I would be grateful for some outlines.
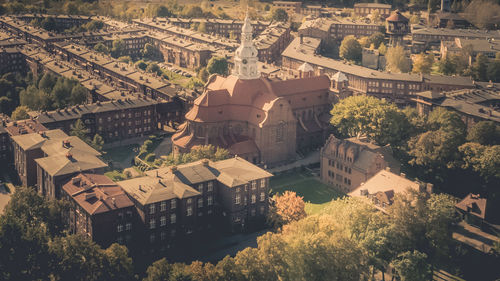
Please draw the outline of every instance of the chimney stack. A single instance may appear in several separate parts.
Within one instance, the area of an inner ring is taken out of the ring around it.
[[[302,46],[303,42],[303,34],[300,34],[300,43]]]

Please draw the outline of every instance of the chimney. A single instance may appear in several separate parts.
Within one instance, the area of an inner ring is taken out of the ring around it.
[[[178,171],[177,166],[171,166],[170,169],[171,172],[174,173]]]
[[[384,168],[386,169],[385,170],[389,172],[391,172],[391,168],[388,166]]]
[[[208,159],[204,159],[200,162],[202,162],[203,166],[208,167],[209,165],[209,160]]]
[[[72,180],[72,184],[76,186],[80,186],[81,180],[81,178],[79,177],[74,177]]]
[[[303,42],[303,34],[300,34],[300,43],[302,46]]]
[[[113,206],[117,207],[116,206],[116,199],[113,197],[111,198]]]
[[[401,177],[406,178],[406,174],[401,172],[400,175]]]

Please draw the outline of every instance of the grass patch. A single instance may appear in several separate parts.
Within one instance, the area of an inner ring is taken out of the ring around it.
[[[117,162],[122,162],[126,160],[130,155],[135,155],[134,148],[138,148],[140,146],[136,144],[131,144],[131,145],[116,147],[104,150],[105,154],[103,156],[104,159],[108,161]]]
[[[309,215],[314,214],[322,210],[330,201],[345,195],[345,194],[332,188],[320,181],[312,175],[306,172],[300,172],[296,173],[288,173],[270,178],[271,194],[282,193],[287,190],[296,192],[298,196],[303,196],[306,203],[306,211]]]

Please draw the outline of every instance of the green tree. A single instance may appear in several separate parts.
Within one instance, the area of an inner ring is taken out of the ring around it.
[[[220,57],[212,57],[208,62],[207,67],[206,67],[209,74],[213,74],[216,73],[222,75],[227,75],[228,71],[228,63],[226,58]]]
[[[378,49],[380,46],[385,40],[385,36],[383,33],[379,32],[375,32],[369,36],[369,43],[374,45],[375,46],[373,47]]]
[[[22,120],[30,118],[28,112],[30,111],[28,107],[26,106],[18,106],[12,113],[11,118],[14,120]]]
[[[456,66],[452,60],[448,56],[443,59],[441,59],[438,65],[439,71],[445,75],[449,75],[457,73],[456,72]]]
[[[431,274],[430,265],[426,261],[427,255],[418,251],[414,250],[413,252],[409,251],[398,255],[397,259],[391,263],[398,275],[402,281],[415,281],[428,280],[431,278]]]
[[[104,143],[104,141],[102,137],[99,134],[95,134],[90,145],[96,150],[98,151],[102,151]]]
[[[79,119],[72,125],[71,126],[70,135],[73,136],[75,136],[88,143],[89,142],[88,135],[89,131],[84,124],[81,119]]]
[[[410,70],[410,64],[406,51],[405,51],[403,46],[398,45],[398,46],[388,48],[386,55],[385,54],[387,65],[386,63],[386,67],[389,71],[397,73],[408,73]]]
[[[489,63],[487,71],[488,75],[488,79],[493,82],[500,82],[500,59],[495,59],[495,60]]]
[[[208,72],[206,67],[202,67],[198,72],[198,78],[204,82],[207,82],[208,78],[210,75],[210,73]]]
[[[146,273],[146,277],[142,280],[145,281],[162,281],[169,280],[170,273],[172,269],[172,265],[167,262],[166,258],[161,258],[163,259],[158,260],[148,267]]]
[[[157,66],[159,65],[155,63],[151,63],[147,66],[146,71],[148,72],[155,73],[159,73],[161,70],[159,66]]]
[[[413,67],[412,72],[417,73],[430,74],[432,69],[432,66],[434,62],[434,56],[435,55],[431,54],[420,53],[415,56],[413,63]]]
[[[151,60],[155,60],[159,58],[160,56],[160,50],[150,43],[146,43],[144,46],[144,48],[142,51],[142,56],[146,58]]]
[[[272,11],[272,19],[275,21],[285,22],[288,21],[288,14],[284,9],[280,8],[279,8]]]
[[[172,16],[172,14],[169,9],[165,6],[163,5],[161,5],[157,7],[156,12],[156,16],[159,17],[168,17]]]
[[[107,54],[109,53],[109,49],[102,43],[100,42],[94,46],[94,50],[98,52],[105,53],[103,54]]]
[[[330,122],[336,129],[340,133],[345,136],[352,137],[357,137],[366,136],[381,145],[389,144],[393,145],[397,145],[402,141],[406,139],[410,128],[410,125],[404,115],[395,105],[383,100],[368,96],[353,96],[342,100],[334,106],[330,113],[332,116]]]
[[[80,84],[78,83],[71,89],[70,98],[70,104],[72,105],[76,105],[83,104],[87,99],[87,94],[88,92],[86,88]]]
[[[476,56],[476,59],[473,65],[473,69],[475,78],[481,81],[487,81],[488,77],[488,58],[484,55],[480,53]]]
[[[382,55],[386,55],[387,51],[387,48],[385,44],[383,43],[381,43],[378,49],[379,53]]]
[[[462,154],[463,160],[462,168],[466,169],[470,168],[474,171],[479,173],[483,177],[487,179],[497,178],[500,179],[500,145],[484,146],[478,143],[466,143],[459,147],[460,154]]]
[[[187,5],[189,6],[185,6],[183,11],[182,14],[184,17],[189,18],[202,18],[203,16],[203,11],[201,7],[197,5]]]
[[[500,144],[500,127],[495,122],[491,121],[480,121],[470,128],[467,135],[467,141],[474,142],[478,143],[482,145],[491,145]]]
[[[135,66],[138,68],[142,70],[146,70],[146,69],[148,65],[148,64],[143,61],[144,60],[140,60],[136,62]]]
[[[120,39],[117,39],[113,41],[112,46],[110,53],[110,54],[113,58],[117,58],[124,55],[126,50],[126,45],[124,41]]]
[[[345,37],[344,38],[341,43],[339,50],[339,56],[344,59],[357,62],[361,61],[362,52],[362,48],[360,44],[356,39],[354,36],[350,35]]]

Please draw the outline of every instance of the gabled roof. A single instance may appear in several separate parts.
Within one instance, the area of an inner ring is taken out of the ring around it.
[[[469,193],[464,199],[456,204],[455,207],[482,219],[486,219],[487,198],[482,197],[478,194],[475,194]]]
[[[381,170],[367,181],[363,184],[359,186],[349,193],[350,196],[357,197],[363,197],[363,191],[366,190],[368,194],[376,194],[379,192],[384,192],[401,193],[405,192],[410,189],[418,191],[420,190],[420,185],[418,182],[412,181],[403,176],[395,174],[386,170]]]

